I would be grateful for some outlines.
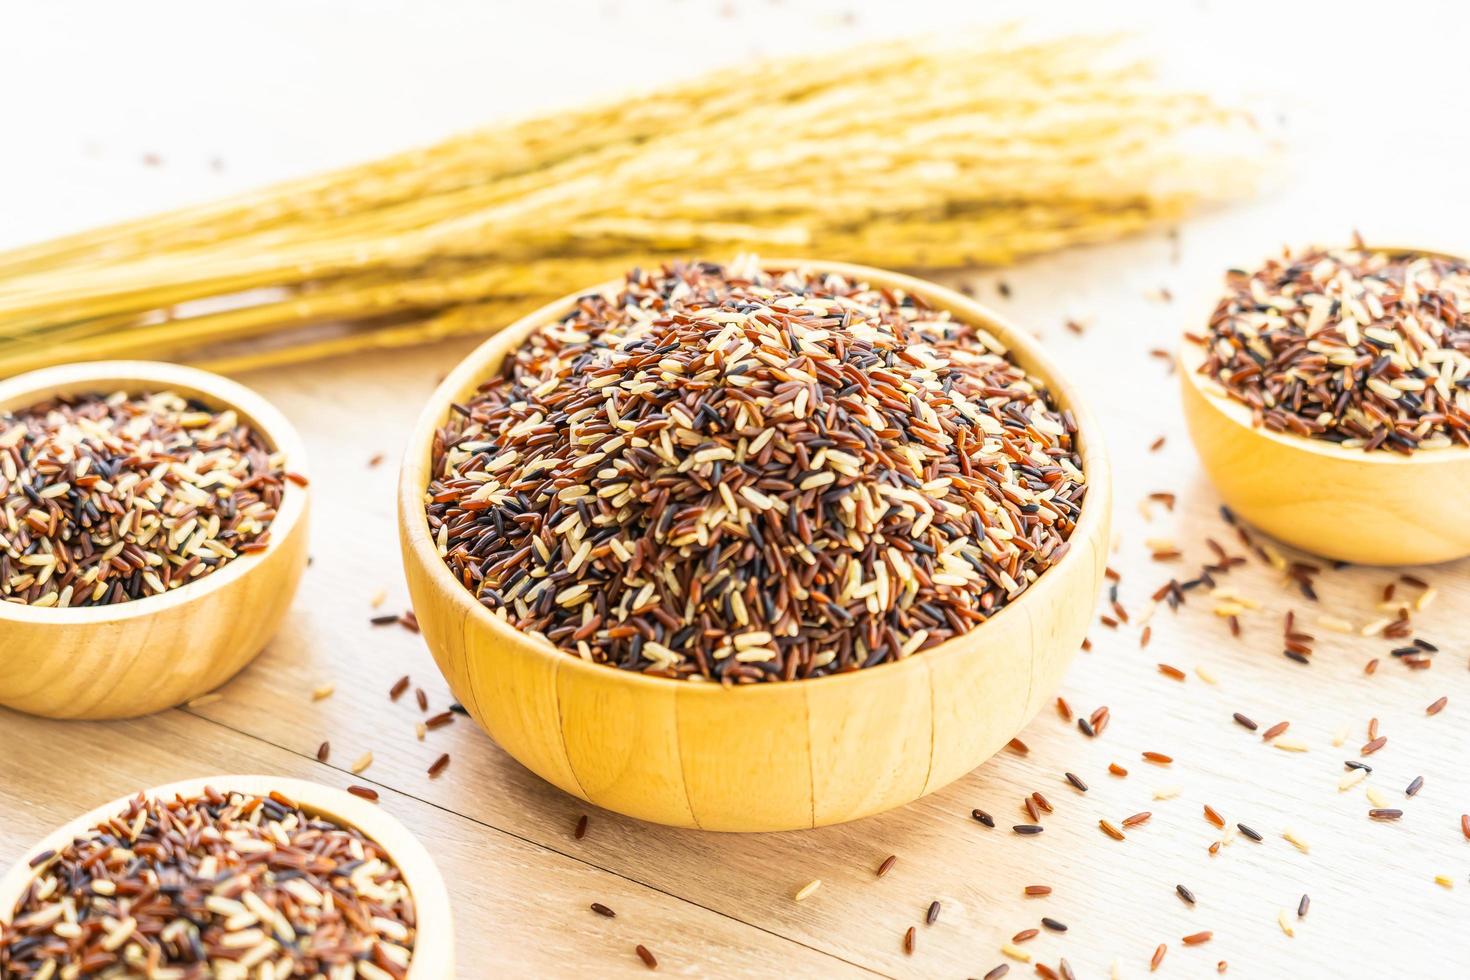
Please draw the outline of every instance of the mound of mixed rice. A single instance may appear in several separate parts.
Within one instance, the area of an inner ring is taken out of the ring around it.
[[[1064,555],[1086,492],[1074,420],[984,327],[956,321],[911,295],[818,272],[768,272],[751,262],[732,267],[695,262],[630,273],[614,296],[586,295],[566,317],[535,331],[448,421],[436,437],[425,511],[449,570],[488,608],[518,628],[584,659],[656,675],[737,683],[822,676],[898,660],[976,627],[1017,597]]]

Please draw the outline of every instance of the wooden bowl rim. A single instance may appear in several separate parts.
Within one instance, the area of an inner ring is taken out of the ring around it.
[[[58,394],[77,394],[96,384],[98,391],[170,390],[233,410],[259,432],[271,448],[283,454],[291,471],[309,476],[305,450],[299,434],[284,415],[259,394],[237,382],[200,369],[163,362],[112,360],[69,364],[39,369],[0,381],[0,411],[23,408]],[[264,559],[282,547],[305,512],[309,489],[285,480],[282,503],[270,528],[270,540],[264,550],[236,557],[218,569],[167,592],[109,605],[65,608],[38,607],[0,600],[0,621],[62,627],[121,622],[158,613],[205,598],[232,585],[265,563]]]
[[[1206,382],[1218,383],[1198,373],[1205,358],[1204,345],[1183,336],[1176,361],[1177,367],[1206,402],[1231,422],[1255,436],[1288,448],[1314,454],[1330,460],[1376,466],[1435,465],[1467,462],[1470,446],[1457,445],[1419,450],[1407,455],[1385,450],[1368,451],[1343,447],[1330,441],[1270,430],[1253,424],[1250,410],[1242,403],[1211,390]],[[1369,251],[1393,254],[1413,254],[1444,258],[1464,262],[1469,260],[1459,253],[1435,249],[1367,244],[1363,247]],[[1352,246],[1334,245],[1315,245],[1308,248],[1340,249]],[[1205,322],[1219,301],[1217,294],[1206,313]],[[1246,264],[1235,268],[1248,268]]]
[[[372,803],[335,788],[297,778],[250,774],[213,776],[176,781],[141,791],[150,798],[198,795],[206,786],[221,791],[263,796],[274,790],[280,792],[308,811],[356,829],[384,848],[404,877],[414,901],[418,929],[408,974],[414,980],[449,977],[452,971],[452,920],[446,884],[428,851],[395,817]],[[46,850],[59,849],[104,820],[122,811],[138,793],[134,792],[100,805],[54,829],[33,846],[0,878],[0,923],[8,923],[20,896],[35,875],[29,861]]]
[[[717,696],[727,688],[723,685],[649,675],[585,661],[545,642],[539,642],[492,614],[457,581],[438,554],[424,512],[423,496],[433,436],[450,410],[450,403],[463,397],[488,376],[488,364],[498,362],[535,329],[566,314],[581,297],[617,290],[625,280],[621,277],[555,300],[504,327],[465,357],[436,388],[415,425],[403,459],[399,485],[400,515],[411,552],[427,569],[433,586],[450,595],[458,612],[502,641],[532,649],[540,656],[555,659],[556,669],[583,674],[590,680],[680,691],[682,696]],[[795,258],[759,259],[762,269],[781,272],[797,268],[835,274],[879,288],[896,288],[925,299],[932,307],[948,310],[956,319],[985,328],[1001,340],[1027,373],[1043,379],[1057,404],[1072,411],[1077,426],[1088,491],[1066,555],[1042,575],[1066,575],[1091,560],[1081,545],[1097,536],[1105,524],[1111,496],[1111,468],[1095,417],[1040,344],[997,313],[951,289],[912,276],[851,263]],[[744,697],[778,698],[819,685],[874,683],[899,670],[925,669],[942,657],[958,657],[973,653],[986,625],[1003,616],[1017,616],[1033,590],[1029,590],[979,626],[913,656],[863,669],[784,683],[735,685]]]

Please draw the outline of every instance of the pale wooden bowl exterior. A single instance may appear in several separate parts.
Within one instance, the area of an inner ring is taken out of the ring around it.
[[[378,806],[346,792],[307,781],[263,775],[222,775],[171,783],[144,791],[149,798],[198,795],[207,786],[220,791],[265,796],[274,791],[284,794],[307,811],[358,830],[384,848],[400,870],[414,900],[419,925],[407,980],[441,980],[453,976],[453,927],[447,888],[427,849],[396,819]],[[35,875],[29,861],[44,851],[61,848],[99,823],[121,812],[136,794],[130,794],[100,806],[58,828],[29,850],[0,880],[0,924],[10,922],[16,905]]]
[[[1459,447],[1421,451],[1409,456],[1393,452],[1346,449],[1330,442],[1274,432],[1253,426],[1249,409],[1226,396],[1218,385],[1198,372],[1206,354],[1202,347],[1186,339],[1180,352],[1179,371],[1185,421],[1203,466],[1225,503],[1241,518],[1287,544],[1328,558],[1355,563],[1392,566],[1443,562],[1470,555],[1470,521],[1465,520],[1470,501],[1470,449]],[[1429,251],[1388,247],[1387,251]]]
[[[167,593],[107,606],[55,609],[0,602],[0,704],[36,715],[60,718],[110,719],[140,716],[178,705],[218,687],[240,670],[265,646],[284,618],[307,561],[308,489],[288,483],[266,550],[234,559],[219,569]],[[286,457],[288,470],[306,473],[305,452],[293,427],[264,399],[237,383],[203,371],[164,363],[111,361],[69,365],[39,370],[0,382],[0,409],[18,409],[55,395],[118,390],[171,390],[217,407],[232,407]]]
[[[1019,600],[977,629],[903,661],[831,677],[726,689],[714,684],[658,678],[589,663],[524,635],[486,610],[455,580],[436,552],[423,510],[432,439],[453,401],[464,399],[534,328],[565,313],[581,293],[557,301],[506,328],[467,357],[443,382],[420,419],[405,458],[400,485],[400,540],[413,603],[424,637],[457,697],[498,744],[535,773],[567,792],[610,810],[662,824],[722,831],[778,831],[828,825],[884,811],[939,789],[979,765],[1007,743],[1051,697],[1087,630],[1103,575],[1109,539],[1112,482],[1096,424],[1034,341],[959,294],[911,277],[836,262],[767,261],[767,268],[808,267],[909,291],[960,319],[984,325],[1007,343],[1020,364],[1047,380],[1055,397],[1078,419],[1089,490],[1069,553]]]

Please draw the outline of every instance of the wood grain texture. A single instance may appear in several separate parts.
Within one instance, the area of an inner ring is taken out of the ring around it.
[[[279,792],[309,813],[356,830],[385,849],[413,897],[418,931],[406,980],[440,980],[453,976],[453,926],[448,893],[442,877],[423,844],[385,810],[346,791],[303,780],[280,776],[221,774],[146,788],[146,795],[154,799],[194,798],[209,789],[265,797]],[[36,877],[30,861],[44,852],[60,850],[104,822],[126,811],[135,793],[129,792],[49,832],[0,881],[0,922],[5,921]]]
[[[1463,768],[1470,599],[1465,563],[1422,570],[1440,595],[1415,621],[1443,650],[1431,671],[1408,671],[1386,654],[1391,642],[1329,633],[1314,624],[1319,612],[1367,623],[1392,572],[1364,567],[1321,575],[1316,605],[1284,587],[1279,572],[1255,558],[1220,583],[1259,601],[1236,642],[1198,590],[1178,613],[1156,612],[1149,647],[1138,648],[1147,593],[1210,559],[1206,535],[1241,554],[1198,467],[1179,416],[1169,409],[1177,381],[1147,349],[1176,341],[1178,309],[1111,286],[1089,301],[1111,314],[1078,337],[1060,327],[1049,283],[1144,268],[1143,281],[1188,281],[1163,237],[1054,258],[1003,274],[1013,298],[998,297],[995,273],[968,280],[1022,323],[1036,326],[1102,418],[1117,466],[1118,529],[1107,559],[1123,575],[1118,596],[1135,621],[1117,630],[1091,627],[1092,651],[1076,657],[1060,690],[1078,714],[1108,704],[1113,719],[1101,738],[1089,739],[1047,707],[1021,731],[1030,754],[1007,752],[910,806],[844,825],[794,833],[735,835],[666,829],[592,808],[528,772],[464,718],[416,739],[418,686],[436,713],[453,698],[421,637],[367,618],[406,607],[395,528],[395,473],[371,457],[407,446],[416,413],[466,343],[245,378],[299,425],[315,463],[314,561],[277,639],[209,705],[127,723],[48,723],[0,712],[0,864],[12,862],[50,827],[128,790],[207,773],[248,770],[393,789],[383,803],[428,845],[451,887],[461,975],[489,963],[507,974],[642,971],[630,947],[643,941],[661,957],[661,971],[703,975],[769,971],[839,974],[853,965],[892,976],[974,976],[1001,961],[1000,943],[1049,914],[1071,926],[1065,935],[1044,932],[1026,948],[1051,965],[1064,955],[1081,976],[1104,976],[1116,958],[1125,976],[1141,976],[1157,943],[1171,945],[1162,975],[1201,976],[1226,958],[1237,976],[1311,975],[1338,967],[1344,948],[1358,949],[1364,972],[1400,970],[1419,951],[1465,952],[1453,925],[1468,911],[1470,846],[1458,833],[1458,814],[1470,811],[1470,774]],[[1400,825],[1369,823],[1363,785],[1339,794],[1336,783],[1376,715],[1389,738],[1369,782],[1397,797],[1414,774],[1426,779]],[[1290,607],[1319,638],[1315,663],[1305,668],[1280,656],[1281,618]],[[1205,802],[1268,836],[1260,846],[1238,839],[1212,858],[1205,849],[1219,834],[1200,815]],[[1235,710],[1266,724],[1288,719],[1309,752],[1280,752],[1229,720]],[[1039,789],[1056,808],[1040,838],[1015,837],[1023,796]],[[1121,842],[1106,839],[1096,826],[1148,809],[1155,815]],[[1211,229],[1187,235],[1184,252],[1213,280]],[[1275,920],[1309,891],[1313,910],[1288,939]],[[1187,554],[1182,562],[1151,562],[1146,539],[1175,538]],[[1166,679],[1156,662],[1209,669],[1220,684]],[[1179,493],[1175,511],[1138,505],[1153,490]],[[614,933],[585,909],[592,900],[618,909]],[[1202,948],[1181,949],[1181,936],[1208,927],[1216,937]],[[1178,761],[1164,769],[1140,761],[1142,750],[1169,752]],[[1302,855],[1279,837],[1289,826],[1312,846]],[[902,953],[902,933],[912,924],[920,931],[914,956]],[[453,761],[438,780],[425,772],[442,751]],[[790,896],[816,877],[823,886],[799,905]],[[1051,884],[1051,897],[1025,900],[1023,886]],[[391,703],[388,688],[407,673],[411,690]],[[1173,894],[1180,882],[1200,896],[1192,909]],[[375,760],[359,777],[346,770],[368,750]],[[994,832],[969,817],[976,806],[994,815]],[[1451,703],[1433,719],[1423,709],[1441,694]],[[889,853],[899,861],[881,881],[873,871]],[[940,899],[940,921],[924,927],[924,909]],[[1061,772],[1081,775],[1090,792],[1076,793]],[[591,815],[585,839],[571,835],[580,815]],[[327,765],[313,761],[322,740],[332,743]],[[1452,892],[1433,884],[1440,872],[1456,877]],[[1136,331],[1122,350],[1111,343],[1121,329]],[[1180,796],[1156,802],[1153,791],[1173,786]],[[1372,677],[1362,674],[1369,656],[1384,660]],[[1126,779],[1107,775],[1109,761],[1129,769]],[[320,684],[336,692],[313,702]]]
[[[599,976],[647,976],[633,946],[644,943],[661,959],[665,973],[692,973],[691,964],[720,963],[734,976],[756,976],[773,961],[799,976],[858,976],[868,971],[756,929],[501,831],[413,799],[367,777],[353,777],[176,709],[144,720],[98,723],[61,722],[5,712],[6,745],[17,753],[0,756],[0,798],[5,844],[1,859],[8,864],[49,831],[87,808],[155,782],[191,779],[216,770],[225,758],[238,768],[343,787],[356,783],[375,786],[381,794],[379,805],[413,832],[438,864],[452,896],[456,939],[455,962],[459,976],[551,976],[563,973],[568,963],[595,962]],[[130,750],[78,786],[74,766],[52,766],[20,777],[23,760],[51,756],[79,759],[96,748],[98,734]],[[591,900],[613,907],[618,917],[608,921],[589,910]]]
[[[780,831],[838,823],[892,809],[949,784],[1003,747],[1053,694],[1086,631],[1089,610],[1102,583],[1111,512],[1111,475],[1100,432],[1090,412],[1036,342],[987,308],[937,284],[892,272],[828,261],[772,259],[767,269],[813,269],[922,297],[929,306],[989,332],[1009,348],[1013,358],[1045,383],[1056,403],[1075,417],[1088,492],[1067,554],[1020,598],[976,629],[899,662],[795,684],[766,684],[736,688],[651,677],[586,662],[523,634],[487,610],[451,574],[439,554],[424,514],[433,440],[455,403],[463,403],[535,329],[563,318],[588,292],[615,293],[621,282],[592,285],[526,316],[481,345],[452,371],[425,407],[406,452],[399,487],[399,537],[415,612],[431,650],[459,700],[503,748],[549,782],[594,804],[644,820],[705,830]]]
[[[287,481],[266,549],[236,558],[215,571],[168,592],[114,605],[59,609],[0,603],[0,636],[5,637],[0,663],[0,704],[38,715],[72,718],[124,718],[144,715],[186,702],[224,683],[259,653],[283,621],[307,562],[309,489]],[[0,381],[0,410],[17,410],[58,395],[170,390],[217,408],[231,407],[284,457],[287,471],[309,473],[304,447],[293,426],[262,397],[236,382],[196,369],[152,362],[106,361],[44,369]]]
[[[249,770],[379,787],[387,806],[429,847],[451,887],[461,976],[486,963],[507,974],[642,971],[631,944],[647,943],[665,971],[700,976],[783,971],[838,975],[855,967],[893,976],[976,976],[1002,960],[1001,943],[1047,914],[1070,925],[1067,934],[1044,932],[1026,948],[1052,966],[1064,955],[1081,976],[1142,975],[1158,942],[1171,947],[1160,975],[1202,976],[1225,958],[1233,975],[1281,977],[1334,971],[1349,947],[1366,973],[1462,961],[1470,951],[1454,925],[1470,910],[1470,845],[1458,832],[1459,813],[1470,812],[1470,777],[1462,762],[1470,693],[1467,562],[1418,570],[1440,594],[1414,621],[1442,650],[1430,671],[1408,671],[1386,653],[1395,643],[1333,633],[1315,624],[1321,613],[1367,623],[1394,571],[1364,567],[1321,574],[1314,604],[1257,558],[1219,581],[1256,602],[1235,641],[1201,590],[1177,613],[1155,612],[1148,648],[1138,647],[1147,595],[1171,577],[1188,578],[1211,556],[1206,536],[1241,554],[1172,406],[1178,380],[1149,348],[1174,346],[1194,273],[1211,285],[1218,274],[1217,225],[1186,232],[1181,267],[1168,261],[1174,245],[1162,235],[969,278],[968,284],[1040,333],[1101,418],[1115,461],[1117,531],[1106,558],[1122,575],[1118,597],[1134,620],[1116,630],[1091,626],[1092,651],[1075,657],[1060,691],[1079,715],[1108,704],[1113,721],[1093,740],[1045,707],[1020,733],[1030,753],[1003,752],[947,787],[895,811],[837,826],[792,833],[736,835],[667,829],[593,808],[526,771],[465,718],[416,738],[415,725],[453,699],[421,636],[367,618],[407,607],[395,529],[395,472],[375,454],[398,454],[442,373],[468,351],[464,343],[245,377],[298,424],[314,460],[313,564],[276,640],[209,705],[126,723],[51,723],[0,712],[0,864],[13,861],[51,826],[131,789],[213,772]],[[1376,715],[1388,740],[1367,783],[1340,794],[1336,784]],[[1073,281],[1083,304],[1108,312],[1079,337],[1062,328],[1050,285]],[[1281,657],[1281,617],[1290,608],[1318,638],[1314,664],[1304,667]],[[1200,814],[1205,802],[1267,836],[1259,846],[1238,838],[1211,858],[1206,847],[1220,835]],[[1265,726],[1286,719],[1309,752],[1280,752],[1230,721],[1237,710]],[[1039,838],[1016,837],[1008,827],[1029,820],[1020,803],[1038,790],[1056,807]],[[1365,784],[1397,798],[1408,814],[1398,825],[1368,822]],[[1166,304],[1102,280],[1130,271],[1136,281],[1173,283],[1181,297]],[[1096,826],[1148,809],[1154,816],[1120,843]],[[1313,908],[1287,938],[1275,917],[1310,892]],[[1170,537],[1186,551],[1181,562],[1153,563],[1146,540]],[[592,900],[618,909],[612,933],[585,909]],[[1154,490],[1178,493],[1176,509],[1139,505]],[[1178,761],[1164,769],[1141,761],[1142,750],[1167,752]],[[1212,928],[1211,943],[1185,950],[1179,937]],[[1162,660],[1190,673],[1183,685],[1157,672]],[[911,924],[919,930],[915,955],[904,955],[901,936]],[[1279,836],[1289,826],[1311,846],[1303,855]],[[1423,792],[1405,801],[1402,789],[1415,774],[1426,777]],[[425,772],[442,751],[453,761],[438,780]],[[790,896],[813,878],[824,884],[799,905]],[[1052,896],[1024,899],[1024,885],[1051,884]],[[411,689],[393,703],[388,688],[407,673]],[[1173,892],[1181,882],[1200,897],[1190,909]],[[976,806],[994,815],[996,831],[970,818]],[[368,750],[375,760],[359,777],[347,771]],[[899,860],[881,881],[873,872],[889,853]],[[1090,786],[1082,795],[1062,779],[1074,771]],[[943,904],[938,923],[922,924],[932,900]],[[1432,718],[1424,708],[1443,694],[1450,706]],[[313,759],[322,740],[332,743],[326,766]],[[584,840],[571,833],[582,814],[591,816]],[[418,710],[413,688],[424,688],[430,711]],[[1374,676],[1362,673],[1370,656],[1383,660]],[[1176,799],[1153,800],[1153,791],[1174,787]],[[1107,774],[1110,761],[1128,769],[1126,779]],[[1432,881],[1450,873],[1453,891]],[[336,692],[313,702],[320,684]]]

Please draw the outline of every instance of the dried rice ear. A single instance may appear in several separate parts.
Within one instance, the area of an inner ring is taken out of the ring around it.
[[[56,363],[124,356],[179,360],[230,371],[492,331],[543,303],[631,266],[702,252],[833,256],[893,269],[1008,263],[1021,256],[1114,237],[1182,215],[1198,202],[1242,195],[1275,155],[1251,117],[1170,87],[1115,37],[1030,38],[1011,28],[950,37],[911,39],[725,70],[657,92],[489,127],[422,149],[218,201],[0,253],[0,377]]]

